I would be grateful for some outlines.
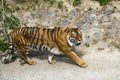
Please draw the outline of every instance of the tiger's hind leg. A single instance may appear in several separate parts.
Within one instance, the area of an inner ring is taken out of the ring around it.
[[[24,52],[22,51],[19,52],[22,54],[22,57],[25,61],[26,62],[31,65],[33,65],[37,63],[27,55],[30,53],[27,51]]]
[[[51,65],[52,64],[56,63],[56,60],[54,58],[53,60],[54,54],[49,54],[48,57],[48,61]]]
[[[24,61],[31,65],[35,64],[35,61],[29,58],[31,57],[28,56],[29,52],[29,42],[21,35],[19,35],[15,40],[17,41],[15,43],[18,51],[21,55],[23,59],[24,60],[26,60]]]

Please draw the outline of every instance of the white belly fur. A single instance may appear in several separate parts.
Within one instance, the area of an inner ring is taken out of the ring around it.
[[[54,48],[50,50],[50,52],[56,55],[62,55],[62,52],[55,48]]]

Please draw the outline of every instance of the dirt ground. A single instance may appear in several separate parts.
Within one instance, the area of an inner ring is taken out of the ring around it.
[[[40,58],[34,58],[37,62],[37,64],[35,65],[30,65],[26,64],[22,66],[20,65],[19,60],[16,60],[15,62],[8,64],[4,64],[0,63],[0,80],[120,80],[120,52],[119,52],[115,49],[111,49],[111,50],[106,48],[105,50],[100,51],[96,50],[96,47],[92,47],[84,49],[80,48],[82,49],[81,53],[82,52],[87,54],[83,56],[79,56],[82,58],[88,63],[88,67],[86,68],[82,68],[78,66],[70,59],[66,57],[55,57],[57,61],[54,65],[48,64],[47,57],[48,56],[37,56]],[[78,53],[79,55],[80,51],[78,49]]]

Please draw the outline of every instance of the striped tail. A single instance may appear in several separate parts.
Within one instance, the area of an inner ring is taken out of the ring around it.
[[[15,50],[13,45],[12,42],[9,42],[9,47],[3,54],[1,59],[2,63],[6,64],[7,63],[13,62],[15,59],[15,54],[13,54]]]

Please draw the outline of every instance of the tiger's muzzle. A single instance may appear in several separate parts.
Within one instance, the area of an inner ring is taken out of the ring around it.
[[[82,41],[82,40],[78,41],[74,44],[77,46],[81,45]]]

